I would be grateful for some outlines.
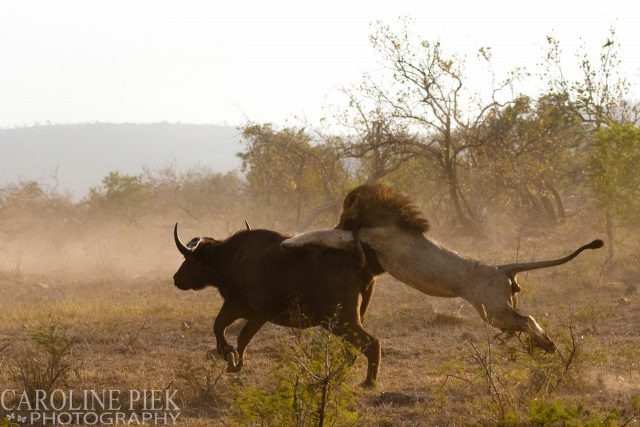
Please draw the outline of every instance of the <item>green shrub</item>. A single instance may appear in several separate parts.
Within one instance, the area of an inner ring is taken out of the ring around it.
[[[324,329],[296,331],[296,342],[293,348],[283,349],[271,384],[266,387],[244,387],[238,383],[236,387],[238,394],[233,415],[234,421],[241,425],[298,426],[349,425],[357,423],[358,415],[349,409],[354,399],[353,390],[345,383],[354,355],[343,341]]]
[[[593,427],[626,425],[630,424],[640,414],[640,396],[636,396],[632,404],[633,410],[631,417],[624,418],[618,409],[612,409],[604,412],[585,408],[583,404],[566,404],[558,400],[554,400],[550,402],[539,401],[535,400],[531,401],[528,417],[531,424],[538,426],[556,425],[569,426],[582,426]]]
[[[57,385],[66,381],[71,368],[69,357],[74,343],[73,339],[69,337],[55,325],[47,327],[40,327],[33,332],[18,352],[13,370],[12,377],[22,385],[24,391],[31,397],[35,396],[36,390],[43,390],[48,393],[55,389]]]
[[[175,378],[182,382],[184,386],[188,391],[187,400],[193,402],[203,402],[216,399],[216,388],[224,372],[225,366],[221,368],[217,365],[216,361],[210,360],[195,363],[189,360],[182,360],[179,367],[175,373]]]

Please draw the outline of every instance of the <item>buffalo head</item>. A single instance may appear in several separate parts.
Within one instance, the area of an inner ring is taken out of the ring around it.
[[[177,222],[174,228],[174,239],[178,249],[185,259],[180,267],[173,277],[175,286],[182,290],[199,290],[204,288],[209,285],[215,285],[218,276],[215,261],[215,248],[221,243],[214,239],[206,237],[198,237],[194,238],[185,245],[178,236],[177,227]]]

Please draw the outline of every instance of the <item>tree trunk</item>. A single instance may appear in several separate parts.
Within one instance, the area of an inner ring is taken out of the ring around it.
[[[449,195],[457,220],[461,223],[465,222],[466,217],[460,203],[459,196],[458,185],[455,171],[454,167],[452,163],[448,163],[446,172],[449,190]]]
[[[526,185],[525,184],[524,189],[525,193],[527,196],[532,208],[537,214],[541,214],[543,213],[543,209],[539,202],[538,201],[533,195]]]
[[[551,184],[547,182],[546,186],[547,188],[551,193],[555,201],[558,215],[559,218],[564,219],[566,216],[566,211],[560,194],[556,188]]]
[[[481,219],[475,214],[473,209],[470,207],[459,186],[457,188],[457,193],[458,191],[459,198],[464,206],[466,211],[471,219],[476,222],[480,223]]]
[[[446,124],[447,128],[444,134],[444,145],[445,147],[442,162],[449,189],[449,198],[454,210],[457,222],[461,227],[464,234],[476,237],[486,237],[478,222],[474,221],[470,216],[466,215],[460,201],[461,195],[457,175],[455,157],[455,153],[452,158],[453,140],[451,134],[449,119]]]
[[[551,222],[556,223],[557,219],[555,211],[553,206],[550,200],[546,195],[542,194],[541,193],[540,197],[546,216]]]
[[[479,223],[469,216],[465,214],[460,199],[461,198],[459,186],[455,172],[454,165],[450,163],[447,168],[447,176],[450,201],[454,209],[456,222],[460,225],[463,233],[470,236],[482,238],[486,237]]]

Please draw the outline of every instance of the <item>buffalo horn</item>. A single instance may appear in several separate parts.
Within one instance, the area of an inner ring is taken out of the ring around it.
[[[174,239],[177,247],[181,254],[183,254],[185,257],[192,254],[194,252],[182,243],[178,236],[177,227],[178,227],[178,223],[176,223],[174,227]]]

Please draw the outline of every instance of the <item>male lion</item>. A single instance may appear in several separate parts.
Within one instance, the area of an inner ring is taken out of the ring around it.
[[[365,184],[355,189],[347,195],[340,221],[336,229],[311,232],[296,236],[283,242],[283,247],[296,247],[312,244],[351,250],[355,247],[361,260],[365,259],[362,242],[367,252],[371,249],[375,255],[366,258],[376,258],[382,268],[397,279],[428,295],[444,297],[460,297],[471,303],[485,321],[504,331],[529,333],[534,344],[550,352],[557,350],[555,344],[532,317],[524,315],[516,310],[519,287],[516,280],[516,273],[565,264],[586,249],[596,249],[603,246],[602,240],[595,240],[563,258],[543,261],[499,265],[495,266],[462,256],[441,246],[423,235],[428,229],[428,223],[407,197],[394,192],[388,187],[378,184]]]

